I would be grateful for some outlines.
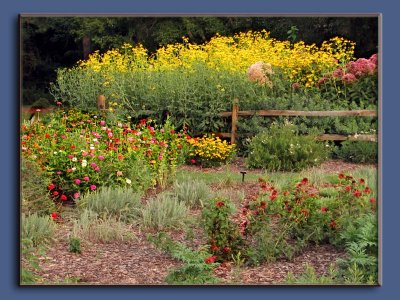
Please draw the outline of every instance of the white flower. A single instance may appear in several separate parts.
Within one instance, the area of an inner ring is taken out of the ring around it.
[[[82,167],[86,167],[87,165],[87,161],[86,160],[82,160]]]
[[[72,159],[73,162],[76,162],[77,160],[76,156],[75,158],[74,156]]]
[[[53,153],[54,155],[58,155],[56,154],[59,152],[55,151]]]
[[[70,170],[75,171],[76,169],[76,167],[74,167]]]
[[[126,183],[130,185],[132,183],[130,179],[126,178]]]

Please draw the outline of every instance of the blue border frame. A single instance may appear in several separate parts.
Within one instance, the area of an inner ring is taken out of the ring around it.
[[[3,141],[0,148],[2,160],[1,177],[2,204],[0,223],[2,242],[0,249],[1,269],[0,282],[2,294],[7,298],[14,299],[26,298],[33,299],[78,299],[93,296],[99,299],[105,299],[111,297],[126,298],[185,299],[222,298],[239,299],[251,297],[277,297],[281,299],[301,298],[312,299],[334,299],[343,298],[360,299],[391,298],[395,294],[399,271],[397,217],[400,199],[396,198],[398,160],[396,156],[397,136],[397,124],[393,123],[399,110],[399,102],[394,96],[398,94],[395,87],[398,76],[399,61],[397,57],[398,28],[397,2],[390,0],[373,1],[341,0],[327,2],[311,0],[299,1],[294,0],[264,1],[249,0],[243,1],[204,0],[200,1],[165,1],[159,0],[139,1],[115,0],[111,1],[99,0],[70,0],[65,2],[46,0],[15,0],[10,3],[2,5],[0,21],[1,38],[3,42],[0,48],[1,66],[1,125]],[[379,287],[269,287],[217,287],[164,288],[158,287],[107,288],[103,287],[48,287],[22,288],[17,286],[18,251],[17,238],[17,215],[16,211],[18,198],[18,159],[17,154],[18,140],[17,133],[19,105],[18,90],[19,47],[18,30],[18,17],[19,13],[98,13],[130,13],[151,14],[160,13],[183,14],[238,14],[242,13],[257,14],[279,13],[284,14],[335,14],[382,13],[382,32],[381,36],[383,71],[381,123],[382,158],[381,162],[382,188],[381,194],[384,202],[382,223],[383,227],[382,243],[383,257],[383,285]]]

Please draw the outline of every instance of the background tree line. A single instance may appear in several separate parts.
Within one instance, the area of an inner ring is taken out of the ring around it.
[[[86,58],[94,50],[105,51],[113,47],[117,47],[126,42],[134,45],[140,43],[152,53],[159,47],[169,43],[181,42],[183,36],[188,36],[191,43],[204,43],[217,33],[221,35],[230,36],[236,33],[251,30],[268,30],[273,38],[281,40],[303,41],[308,44],[314,43],[319,44],[323,41],[335,36],[341,36],[356,42],[355,57],[368,57],[378,51],[378,17],[372,17],[216,17],[85,17],[31,17],[25,16],[21,18],[22,91],[23,105],[30,105],[41,98],[51,101],[48,91],[49,82],[55,81],[56,68],[73,66],[78,60]]]

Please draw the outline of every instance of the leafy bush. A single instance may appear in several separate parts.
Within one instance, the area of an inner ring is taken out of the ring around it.
[[[212,270],[217,264],[210,258],[210,254],[204,250],[194,251],[188,248],[182,244],[174,241],[167,235],[163,231],[153,236],[148,237],[149,240],[162,250],[170,254],[171,256],[184,262],[183,266],[170,270],[166,278],[166,282],[170,284],[204,284],[217,283],[218,279],[213,274]]]
[[[145,228],[155,230],[161,230],[171,228],[178,228],[184,224],[187,219],[187,208],[184,202],[180,202],[176,197],[167,192],[159,194],[156,198],[149,200],[146,204],[141,210],[141,218],[140,222]]]
[[[272,171],[297,171],[311,166],[318,165],[326,159],[328,152],[325,144],[315,141],[315,135],[302,136],[298,134],[296,126],[290,123],[283,124],[285,125],[272,124],[270,128],[263,133],[256,135],[251,141],[249,145],[249,153],[246,162],[247,166],[251,168],[263,168]]]
[[[356,163],[377,163],[378,159],[378,144],[374,142],[364,141],[344,141],[341,145],[336,151],[335,153],[337,157],[346,161]]]
[[[48,194],[47,185],[50,184],[50,179],[46,175],[40,168],[36,162],[28,160],[22,157],[21,162],[21,213],[27,215],[35,213],[39,215],[48,215],[55,208],[55,204],[51,200]]]
[[[355,219],[347,224],[346,228],[342,231],[341,236],[342,240],[344,240],[347,257],[348,258],[339,260],[340,271],[341,275],[347,283],[358,284],[372,283],[377,284],[378,276],[378,230],[377,217],[375,214],[369,213]]]
[[[184,202],[187,206],[192,208],[199,207],[203,207],[206,201],[212,198],[212,192],[210,188],[206,185],[204,181],[201,181],[190,179],[179,182],[176,182],[173,187],[173,192],[179,201]]]
[[[208,204],[203,210],[203,223],[205,231],[208,237],[208,242],[210,246],[210,251],[215,255],[218,260],[228,259],[229,260],[239,252],[242,241],[238,228],[235,225],[230,218],[234,210],[234,207],[228,199],[216,198],[211,201]]]
[[[73,236],[75,239],[79,239],[83,241],[87,240],[88,241],[97,242],[108,243],[116,241],[128,241],[134,238],[134,235],[130,229],[123,223],[117,220],[113,217],[108,216],[101,218],[94,212],[86,209],[80,214],[80,218],[74,221],[73,230]]]
[[[130,188],[120,188],[104,187],[96,191],[85,195],[78,202],[79,207],[86,208],[100,216],[113,217],[119,220],[127,222],[132,221],[134,222],[138,220],[140,214],[141,202],[141,195]]]
[[[55,224],[52,219],[48,216],[40,216],[36,213],[26,216],[22,214],[21,223],[21,240],[30,240],[35,247],[41,244],[48,244],[53,237],[55,228]]]

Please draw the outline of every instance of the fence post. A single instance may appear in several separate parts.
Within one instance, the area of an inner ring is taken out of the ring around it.
[[[105,110],[106,106],[106,99],[104,95],[99,95],[97,98],[97,106],[98,110]]]
[[[232,119],[231,138],[231,144],[235,144],[236,142],[236,134],[238,118],[238,112],[239,108],[238,103],[239,101],[236,97],[233,102],[232,115]]]

